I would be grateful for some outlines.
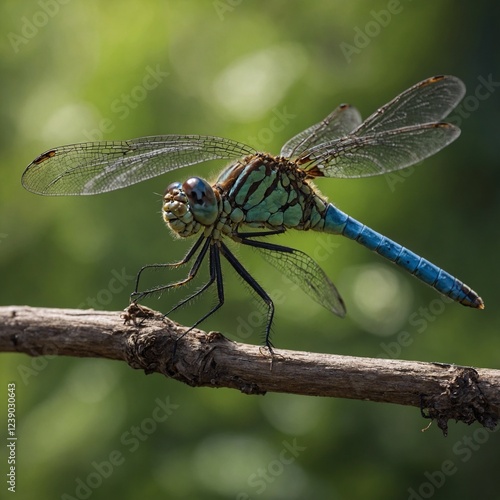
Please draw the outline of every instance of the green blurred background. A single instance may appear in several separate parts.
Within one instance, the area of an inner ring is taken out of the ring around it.
[[[174,240],[160,218],[160,195],[169,183],[195,174],[211,179],[224,165],[219,163],[187,168],[121,191],[94,197],[42,198],[24,191],[19,182],[24,167],[42,151],[67,143],[174,133],[225,136],[277,154],[287,139],[325,116],[342,101],[357,105],[364,117],[414,83],[435,74],[456,74],[467,84],[467,97],[453,119],[464,131],[458,141],[422,165],[391,176],[358,180],[320,179],[317,187],[343,210],[450,271],[478,291],[487,305],[483,312],[444,302],[437,293],[351,241],[314,234],[290,234],[276,239],[313,255],[339,288],[347,304],[348,317],[343,321],[323,310],[247,249],[237,249],[238,255],[267,290],[279,296],[273,336],[276,347],[352,355],[446,362],[499,369],[500,354],[497,271],[499,250],[498,223],[500,213],[498,151],[500,13],[498,3],[363,1],[255,2],[231,0],[200,2],[41,0],[37,2],[3,1],[1,9],[0,210],[0,304],[120,310],[126,306],[137,270],[146,263],[175,261],[183,255],[190,242]],[[247,396],[230,390],[194,389],[156,375],[147,376],[115,361],[3,354],[0,369],[4,401],[8,381],[17,383],[18,437],[17,490],[23,498],[232,498],[342,498],[498,498],[499,434],[451,422],[447,439],[434,424],[423,434],[426,423],[417,409],[363,402],[279,395]],[[219,330],[235,340],[259,344],[258,307],[232,271],[226,267],[227,304],[202,327],[206,330]],[[214,301],[213,293],[175,314],[174,319],[189,325]],[[165,311],[184,295],[172,293],[148,305]],[[400,332],[409,332],[409,346],[396,343]],[[3,445],[0,470],[6,473],[6,453]],[[6,411],[2,410],[0,435],[4,435]]]

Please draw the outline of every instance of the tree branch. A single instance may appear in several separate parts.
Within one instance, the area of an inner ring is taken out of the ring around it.
[[[247,394],[264,394],[269,391],[306,395],[347,398],[415,406],[422,410],[423,415],[436,421],[446,435],[448,420],[453,419],[470,424],[477,421],[491,430],[496,426],[500,413],[500,370],[482,369],[445,364],[342,356],[275,349],[273,358],[265,348],[230,341],[218,333],[194,330],[175,342],[188,329],[148,309],[137,310],[134,316],[117,312],[8,306],[0,308],[0,352],[16,352],[36,356],[49,356],[60,355],[104,358],[126,361],[132,368],[142,369],[147,373],[157,372],[192,386],[224,387],[237,389]]]

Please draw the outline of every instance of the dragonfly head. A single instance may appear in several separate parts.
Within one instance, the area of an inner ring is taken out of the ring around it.
[[[172,230],[181,236],[186,237],[198,232],[202,226],[209,226],[213,224],[219,214],[218,204],[216,196],[212,188],[207,181],[198,177],[192,177],[183,183],[175,182],[169,185],[166,190],[164,195],[163,212],[163,218]]]

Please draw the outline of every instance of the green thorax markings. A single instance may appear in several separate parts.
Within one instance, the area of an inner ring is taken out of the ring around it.
[[[301,170],[291,161],[284,158],[263,154],[249,156],[227,168],[221,175],[213,188],[219,191],[226,207],[228,202],[231,208],[230,219],[234,222],[238,222],[237,226],[265,227],[270,229],[291,228],[302,230],[313,229],[321,230],[323,226],[323,219],[328,203],[315,193],[314,189],[306,180],[307,174]]]

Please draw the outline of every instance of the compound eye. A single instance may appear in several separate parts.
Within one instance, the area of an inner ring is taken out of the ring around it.
[[[202,224],[207,225],[214,223],[217,217],[218,213],[217,201],[213,189],[205,180],[198,177],[194,177],[189,179],[182,184],[182,189],[188,198],[191,211],[195,219]]]

